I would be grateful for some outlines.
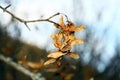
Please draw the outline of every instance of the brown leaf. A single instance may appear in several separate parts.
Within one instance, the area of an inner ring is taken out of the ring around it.
[[[69,30],[68,28],[69,31],[74,31],[75,27],[74,23],[70,22],[69,23],[69,28],[68,26]]]
[[[54,41],[55,39],[55,43],[54,46],[57,48],[61,49],[64,45],[63,46],[62,41],[63,35],[59,33],[60,34],[55,34],[51,35],[51,37]]]
[[[78,54],[74,53],[68,53],[67,55],[74,59],[79,59],[80,58]]]
[[[34,62],[27,62],[27,65],[31,68],[35,69],[39,69],[43,67],[44,66],[44,62],[42,61],[38,63]]]
[[[83,26],[76,26],[74,30],[76,32],[84,30],[86,28]]]
[[[72,45],[81,44],[85,43],[83,42],[85,41],[76,39],[72,41],[71,44]]]
[[[55,47],[60,49],[61,50],[64,46],[65,45],[61,43],[63,42],[58,42],[60,43],[55,43],[54,45]]]
[[[68,29],[69,27],[68,31],[76,32],[84,30],[86,28],[83,26],[75,26],[74,23],[70,22],[69,21],[69,25]]]
[[[57,52],[51,53],[46,57],[51,58],[58,58],[64,55],[65,55],[65,54],[59,51]]]
[[[58,60],[57,59],[56,66],[57,70],[60,66],[61,64],[60,60],[62,59]]]
[[[50,36],[52,37],[51,38],[54,40],[61,40],[62,38],[62,34],[54,34]]]
[[[75,34],[72,34],[68,36],[70,40],[75,40],[77,38],[73,35]]]
[[[64,46],[61,50],[63,51],[67,51],[71,49],[72,48],[70,44],[68,44]]]
[[[63,16],[61,16],[60,19],[60,24],[63,30],[67,29],[66,28],[66,26],[63,19]]]
[[[26,60],[26,57],[28,56],[24,56],[21,58],[22,59],[18,61],[19,64],[23,64]]]
[[[57,60],[55,59],[51,59],[47,60],[44,64],[44,66],[48,65],[55,62]]]
[[[71,78],[75,75],[72,73],[70,73],[65,76],[65,80],[71,80]]]
[[[47,72],[55,72],[59,70],[56,68],[52,68],[50,69],[46,69]]]
[[[94,80],[94,77],[92,77],[88,80]]]

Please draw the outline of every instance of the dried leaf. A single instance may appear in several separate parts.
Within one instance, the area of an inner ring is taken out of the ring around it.
[[[69,36],[66,36],[64,40],[65,43],[68,43],[70,40]]]
[[[57,48],[62,49],[62,48],[64,45],[60,42],[56,43],[53,45]]]
[[[51,53],[46,57],[51,58],[58,58],[64,55],[65,55],[65,54],[59,51],[57,52]]]
[[[75,27],[74,23],[70,22],[69,23],[69,28],[68,26],[69,30],[68,28],[69,31],[74,31]]]
[[[54,40],[60,39],[59,40],[62,38],[62,34],[58,33],[60,34],[55,34],[51,35],[51,38]]]
[[[45,66],[55,62],[57,60],[55,59],[51,59],[47,60],[44,64]]]
[[[94,77],[92,77],[88,80],[94,80]]]
[[[59,70],[56,68],[52,68],[50,69],[46,69],[47,72],[55,72]]]
[[[63,46],[62,41],[63,35],[59,33],[60,34],[55,34],[51,35],[51,37],[54,41],[55,39],[55,43],[54,46],[57,48],[61,49],[64,45]]]
[[[75,34],[72,34],[68,36],[70,40],[75,40],[77,38],[73,35]]]
[[[33,69],[32,72],[36,73],[37,72],[41,70],[39,69]]]
[[[83,26],[75,26],[74,23],[70,22],[69,23],[68,27],[69,25],[68,30],[68,31],[72,32],[76,32],[84,30],[86,28]]]
[[[56,38],[57,34],[54,34],[50,36],[54,41]]]
[[[67,29],[66,28],[66,26],[63,19],[63,16],[61,16],[60,19],[60,24],[63,30]]]
[[[76,39],[77,38],[73,35],[75,34],[71,34],[69,35],[65,35],[64,43],[65,43],[69,44],[71,41]]]
[[[23,64],[26,60],[26,57],[28,56],[24,56],[21,58],[22,59],[18,61],[19,64]]]
[[[63,52],[66,51],[70,50],[72,48],[70,44],[68,44],[61,49]]]
[[[34,63],[36,62],[27,62],[27,65],[31,68],[35,69],[39,69],[43,67],[44,66],[44,62]]]
[[[84,30],[86,28],[83,26],[76,26],[74,30],[76,32]]]
[[[79,59],[79,55],[75,53],[68,53],[67,55],[74,59]]]
[[[76,39],[72,41],[71,44],[72,45],[81,44],[85,43],[83,42],[85,41]]]
[[[65,80],[71,80],[71,78],[75,75],[73,73],[69,73],[71,74],[67,74],[65,77]]]
[[[56,68],[59,68],[61,64],[60,60],[57,60],[56,64]]]

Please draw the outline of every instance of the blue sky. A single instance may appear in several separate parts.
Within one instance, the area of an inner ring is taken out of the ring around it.
[[[101,47],[105,47],[104,52],[106,54],[102,54],[101,56],[101,60],[105,61],[99,65],[98,64],[98,69],[102,70],[103,69],[104,71],[105,66],[109,63],[111,58],[115,55],[115,47],[117,44],[116,40],[120,39],[120,33],[119,35],[120,29],[120,0],[59,0],[61,1],[55,0],[23,0],[13,0],[13,2],[11,8],[8,9],[16,15],[22,18],[27,20],[32,19],[38,19],[42,14],[44,17],[44,18],[48,17],[57,12],[65,13],[72,21],[78,24],[82,24],[87,26],[89,28],[94,32],[90,41],[90,44],[92,45],[88,45],[89,49],[94,43],[94,39],[99,39],[99,43],[95,43],[98,45],[95,48],[96,52],[98,52],[103,48]],[[25,42],[34,45],[36,45],[41,48],[46,48],[49,52],[51,49],[51,51],[55,49],[53,45],[53,42],[51,38],[50,40],[50,35],[53,34],[56,29],[54,28],[52,24],[48,23],[37,23],[29,24],[29,26],[31,29],[31,31],[30,31],[26,28],[24,24],[17,22],[18,26],[21,30],[22,31],[20,39]],[[1,24],[5,25],[8,23],[11,17],[8,14],[4,13],[0,10],[0,18],[4,19],[0,21],[3,23]],[[14,31],[14,27],[12,23],[8,28],[8,32],[14,37],[15,33],[13,33]],[[89,51],[84,55],[86,55],[85,58],[86,63],[89,62],[90,56],[89,58],[90,51]],[[84,31],[80,33],[78,33],[78,37],[80,38],[84,38]],[[36,25],[39,29],[38,31],[34,30]],[[5,5],[3,6],[7,5],[5,4],[0,3],[0,5]],[[107,29],[106,33],[103,32]],[[96,54],[94,55],[98,55],[100,54]],[[59,20],[54,19],[57,21]],[[86,58],[87,56],[87,60]]]
[[[52,2],[48,0],[27,0],[21,1],[23,0],[17,0],[15,3],[15,0],[13,0],[13,5],[11,7],[11,12],[12,12],[21,18],[28,20],[39,19],[43,14],[44,18],[46,18],[58,12],[64,13],[68,15],[72,15],[70,14],[72,13],[70,8],[72,5],[72,0],[67,0],[58,2],[57,0],[53,0]],[[40,47],[44,47],[47,45],[45,44],[48,40],[50,35],[54,32],[55,28],[49,23],[39,23],[29,24],[29,26],[31,29],[31,31],[30,31],[25,27],[26,26],[20,23],[18,23],[20,28],[22,25],[23,27],[21,28],[22,34],[21,39],[26,42],[30,43],[31,45],[31,43],[39,46]],[[13,29],[11,24],[9,28],[9,32],[14,36],[13,32],[14,28]],[[6,21],[7,19],[9,23],[9,20],[10,16],[6,14],[5,19]],[[34,26],[38,26],[40,31],[35,31]],[[7,24],[7,20],[5,23],[3,20],[3,24]],[[17,9],[13,10],[14,6]],[[68,3],[68,4],[65,3],[69,2]]]

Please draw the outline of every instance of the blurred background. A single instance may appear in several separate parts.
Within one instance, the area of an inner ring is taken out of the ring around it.
[[[62,66],[61,70],[52,72],[48,72],[45,68],[42,68],[38,71],[48,80],[120,80],[120,63],[119,65],[120,59],[120,33],[119,35],[120,29],[120,0],[59,0],[61,1],[55,0],[51,0],[53,1],[47,0],[0,0],[0,5],[4,7],[8,5],[9,3],[12,6],[7,9],[8,10],[17,16],[23,19],[27,20],[42,19],[47,18],[54,14],[58,12],[66,14],[69,18],[69,19],[75,23],[75,25],[84,25],[86,26],[86,30],[79,32],[76,33],[77,38],[82,39],[86,42],[85,43],[81,45],[73,46],[73,51],[78,53],[80,55],[80,59],[78,60],[73,60],[69,58],[64,59],[67,63],[63,68]],[[47,54],[54,51],[55,49],[52,38],[50,40],[50,35],[55,33],[56,30],[51,23],[46,22],[34,23],[29,23],[28,25],[31,30],[31,31],[28,30],[24,24],[14,19],[8,14],[4,12],[0,9],[0,54],[4,54],[6,56],[10,57],[16,62],[20,60],[23,56],[27,55],[27,60],[30,61],[37,62],[40,60],[46,60],[47,58]],[[29,77],[28,77],[21,73],[17,71],[8,65],[1,61],[0,62],[0,80],[30,80]],[[58,22],[59,18],[60,17],[57,17],[53,19],[54,21]],[[52,73],[49,75],[47,74]]]

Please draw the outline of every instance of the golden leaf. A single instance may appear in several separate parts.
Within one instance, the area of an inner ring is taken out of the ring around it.
[[[84,30],[86,28],[83,26],[76,26],[74,30],[76,32]]]
[[[68,28],[69,31],[74,31],[75,27],[74,23],[70,22],[69,23],[69,28],[68,26],[69,30]]]
[[[92,77],[88,80],[94,80],[94,77]]]
[[[63,16],[61,16],[60,19],[60,24],[63,30],[67,29],[66,28],[66,26],[63,19]]]
[[[21,59],[21,60],[18,61],[19,64],[23,64],[26,60],[27,56],[23,56]]]
[[[70,35],[65,35],[64,43],[68,43],[71,42],[71,41],[76,39],[77,38],[73,35],[75,34],[68,34]]]
[[[67,43],[68,43],[70,39],[69,36],[67,36],[64,38],[64,42]]]
[[[72,45],[81,44],[85,43],[83,42],[85,41],[76,39],[72,41],[71,44]]]
[[[51,59],[47,60],[44,64],[44,66],[48,65],[55,62],[57,60],[55,59]]]
[[[71,49],[72,48],[70,44],[68,44],[64,46],[61,50],[63,51],[67,51]]]
[[[85,29],[85,27],[83,26],[75,26],[74,23],[70,22],[69,21],[69,25],[68,29],[69,27],[68,31],[75,32],[81,31]]]
[[[63,35],[59,33],[60,34],[54,34],[50,36],[53,40],[61,40]]]
[[[57,52],[51,53],[46,57],[51,58],[58,58],[64,55],[65,55],[65,54],[59,51]]]
[[[64,46],[65,45],[61,43],[63,42],[58,42],[60,43],[55,43],[54,45],[57,49],[58,47],[60,51]]]
[[[63,35],[59,33],[60,34],[55,34],[51,35],[51,38],[56,41],[55,42],[54,46],[57,48],[61,48],[63,45],[62,46],[62,41],[61,41],[63,37]]]
[[[68,53],[67,55],[74,59],[79,59],[79,55],[75,53]]]
[[[53,40],[56,38],[56,34],[54,34],[50,36]]]
[[[75,34],[72,34],[68,36],[70,40],[75,40],[77,38],[73,35]]]
[[[61,64],[60,60],[62,60],[60,59],[58,60],[57,60],[56,64],[56,68],[60,68],[59,67]]]
[[[71,78],[75,75],[72,73],[70,73],[65,76],[65,80],[71,80]]]
[[[27,65],[31,68],[35,69],[39,69],[43,67],[44,66],[44,62],[42,61],[38,63],[34,62],[27,62]]]
[[[48,72],[55,72],[59,70],[56,68],[52,68],[50,69],[44,69]]]

